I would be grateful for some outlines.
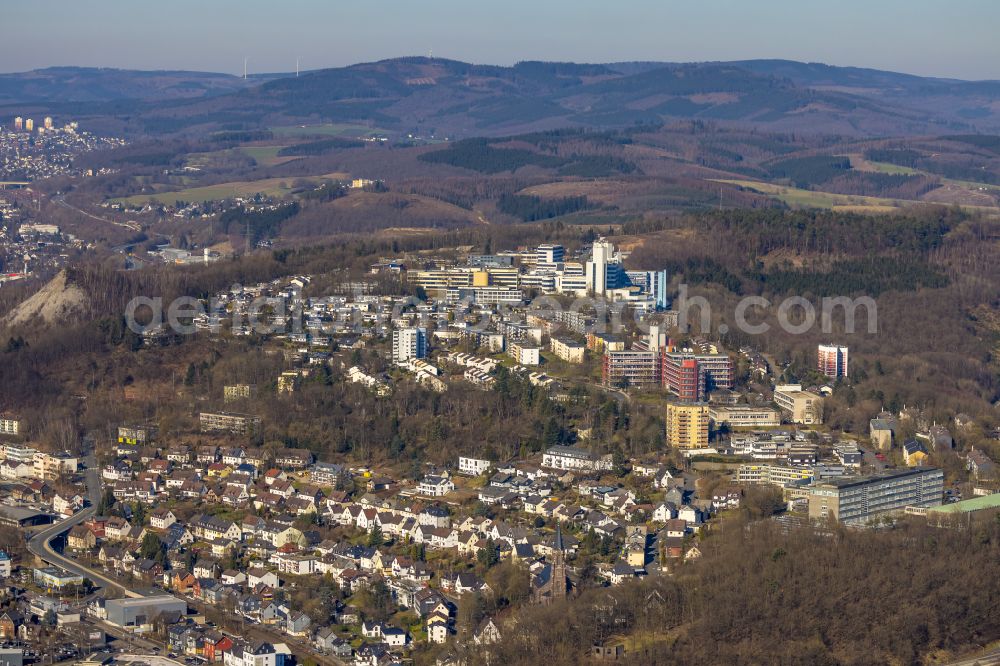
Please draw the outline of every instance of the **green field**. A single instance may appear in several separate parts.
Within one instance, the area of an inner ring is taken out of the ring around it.
[[[389,130],[384,130],[380,128],[374,128],[363,125],[352,124],[329,123],[331,124],[278,126],[269,129],[277,136],[289,136],[293,137],[304,136],[317,136],[351,137],[368,136],[375,134],[387,134]]]
[[[168,205],[174,205],[178,202],[193,202],[214,201],[237,197],[248,197],[258,193],[269,196],[281,197],[291,193],[292,178],[274,178],[254,181],[238,181],[172,191],[138,195],[112,200],[129,205],[142,205],[155,201]],[[340,173],[333,173],[309,178],[312,180],[331,181],[346,179],[349,175]]]
[[[714,181],[736,185],[763,194],[771,195],[792,207],[835,209],[840,210],[846,209],[861,212],[884,212],[917,202],[910,202],[866,196],[837,194],[807,190],[757,181],[741,180],[711,179]]]
[[[803,208],[818,208],[849,212],[879,214],[917,205],[934,203],[929,201],[892,199],[857,195],[849,195],[807,190],[758,181],[722,179],[708,179],[712,181],[736,185],[755,192],[772,196],[792,207]],[[996,214],[996,207],[961,205],[962,209]]]
[[[292,156],[279,156],[278,153],[288,146],[282,145],[276,146],[243,146],[238,149],[241,152],[255,160],[258,164],[266,166],[274,166],[300,158]]]
[[[852,168],[862,171],[868,171],[896,175],[920,175],[938,179],[943,184],[951,185],[976,190],[983,188],[993,191],[1000,190],[999,186],[973,181],[960,180],[947,178],[930,172],[884,162],[877,162],[865,160],[858,155],[847,155],[851,160]]]

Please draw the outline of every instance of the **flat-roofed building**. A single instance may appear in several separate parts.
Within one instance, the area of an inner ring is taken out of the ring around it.
[[[0,435],[19,435],[22,429],[22,423],[20,419],[9,415],[0,416]]]
[[[654,387],[660,385],[660,361],[659,356],[656,352],[640,350],[609,350],[604,352],[602,370],[602,381],[605,386]]]
[[[256,386],[249,384],[224,385],[224,401],[228,403],[244,399],[249,399],[254,397]]]
[[[118,428],[118,443],[134,446],[142,446],[150,443],[155,439],[157,432],[157,426],[150,424],[140,424],[138,425],[123,425]]]
[[[540,353],[540,348],[531,344],[526,344],[520,341],[511,341],[508,346],[508,353],[518,364],[528,366],[539,365],[541,360]]]
[[[171,595],[158,595],[149,597],[137,598],[109,599],[105,602],[108,623],[130,631],[141,632],[149,630],[156,618],[172,615],[184,616],[187,612],[187,605],[185,601]]]
[[[200,427],[202,432],[228,432],[239,435],[249,435],[257,433],[260,429],[261,421],[260,417],[246,414],[223,412],[201,412],[200,417]]]
[[[754,407],[747,405],[726,406],[722,405],[711,405],[709,409],[709,417],[716,428],[725,425],[736,428],[745,427],[770,427],[780,425],[780,416],[779,411],[769,407]]]
[[[459,466],[458,471],[462,474],[472,476],[478,476],[483,474],[492,467],[492,463],[488,460],[461,456],[459,459]]]
[[[845,467],[841,465],[818,464],[812,465],[787,465],[766,463],[753,463],[741,465],[737,470],[736,477],[737,482],[746,485],[753,485],[758,484],[784,487],[793,486],[802,486],[816,480],[843,477],[846,471]]]
[[[846,523],[863,523],[871,518],[884,514],[902,511],[907,507],[933,507],[941,505],[944,486],[944,477],[941,469],[928,467],[903,470],[894,470],[867,477],[848,477],[823,481],[809,486],[809,518],[814,519],[832,519]]]
[[[785,414],[791,422],[806,425],[817,425],[822,423],[823,418],[822,397],[815,393],[802,389],[801,385],[794,384],[790,385],[778,385],[774,392],[774,401]]]
[[[65,571],[56,567],[49,566],[33,569],[33,580],[38,586],[48,590],[61,590],[69,587],[78,586],[82,586],[84,580],[82,576]]]
[[[666,437],[668,445],[680,449],[701,449],[708,447],[709,435],[709,409],[707,405],[699,403],[668,403],[666,407]]]
[[[552,337],[550,340],[550,349],[557,357],[564,361],[571,363],[580,363],[584,362],[585,345],[570,339]]]

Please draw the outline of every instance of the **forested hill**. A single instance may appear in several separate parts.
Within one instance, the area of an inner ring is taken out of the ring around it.
[[[639,63],[593,64],[522,62],[510,67],[471,64],[452,60],[410,57],[307,72],[299,76],[246,82],[233,76],[183,73],[59,69],[0,76],[0,103],[30,102],[65,109],[58,105],[81,91],[80,80],[90,80],[85,101],[119,103],[92,108],[94,112],[137,120],[137,129],[156,133],[203,129],[248,129],[287,124],[352,123],[391,133],[460,137],[495,136],[564,127],[614,128],[687,119],[755,126],[782,131],[871,136],[1000,131],[1000,111],[991,106],[1000,83],[931,79],[882,71],[780,61],[755,61],[724,63]],[[142,100],[130,105],[120,101]]]

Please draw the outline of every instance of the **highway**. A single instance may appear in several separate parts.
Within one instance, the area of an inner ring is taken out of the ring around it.
[[[119,222],[97,216],[74,206],[67,202],[64,195],[59,195],[51,198],[51,202],[63,207],[74,211],[89,218],[102,222],[126,228],[132,231],[141,231],[141,227],[136,222]]]
[[[139,598],[144,595],[132,591],[97,571],[84,566],[78,562],[55,551],[50,544],[53,539],[67,532],[73,527],[85,521],[95,514],[101,499],[102,491],[99,473],[94,455],[90,453],[83,459],[86,466],[85,477],[89,506],[69,517],[39,531],[27,542],[28,551],[45,562],[89,579],[96,585],[117,589],[130,598]]]

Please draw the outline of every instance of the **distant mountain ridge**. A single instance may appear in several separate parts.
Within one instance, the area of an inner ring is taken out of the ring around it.
[[[0,74],[0,104],[59,102],[108,102],[127,99],[160,101],[181,98],[201,97],[227,93],[253,86],[280,75],[260,75],[247,79],[227,74],[174,70],[157,70],[153,71],[79,67],[52,67],[22,73]]]
[[[58,104],[65,110],[67,100],[95,103],[117,101],[105,108],[91,106],[95,113],[136,117],[139,130],[152,133],[260,128],[285,124],[351,123],[391,133],[460,137],[507,135],[562,127],[615,128],[685,119],[760,127],[768,130],[870,136],[956,132],[1000,132],[1000,82],[930,78],[879,70],[780,60],[689,63],[629,63],[587,64],[525,61],[510,67],[419,57],[409,57],[306,72],[298,76],[268,75],[247,81],[231,75],[190,72],[139,72],[61,68],[0,76],[0,103],[9,106],[19,101]],[[136,100],[132,108],[121,100]]]

